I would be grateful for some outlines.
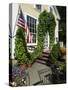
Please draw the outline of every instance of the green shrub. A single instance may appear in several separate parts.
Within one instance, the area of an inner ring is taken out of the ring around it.
[[[22,31],[25,29],[19,28],[16,33],[15,46],[15,57],[17,58],[18,62],[18,64],[22,64],[27,63],[28,59],[27,54],[27,48],[25,40],[25,36],[24,38],[25,34],[26,33]]]
[[[15,46],[15,56],[18,60],[19,65],[21,63],[31,63],[37,58],[42,55],[44,44],[44,40],[47,33],[48,31],[50,35],[50,45],[51,47],[54,43],[54,32],[56,23],[55,25],[55,19],[53,14],[49,12],[45,11],[43,11],[39,16],[38,21],[39,23],[37,29],[38,30],[37,33],[38,31],[37,36],[38,34],[37,39],[38,43],[37,41],[37,46],[34,51],[35,52],[31,53],[28,52],[25,40],[25,35],[24,28],[22,31],[22,28],[19,28],[16,33]]]
[[[39,22],[37,30],[38,30],[38,34],[37,41],[38,39],[37,47],[34,51],[31,56],[33,58],[31,59],[36,59],[38,57],[42,55],[44,44],[44,40],[47,33],[48,31],[50,35],[50,46],[53,46],[54,42],[54,38],[55,26],[56,25],[54,16],[51,12],[47,12],[46,10],[44,11],[39,15],[38,22]]]
[[[49,56],[53,63],[54,61],[54,63],[60,58],[61,54],[60,51],[60,47],[58,43],[54,45],[53,46],[53,47]]]
[[[59,83],[63,83],[66,82],[66,61],[64,60],[63,62],[61,59],[62,54],[61,53],[59,43],[58,43],[54,45],[51,51],[50,55],[50,59],[52,63],[52,67],[53,65],[56,66],[52,68],[52,74],[53,72],[52,76],[53,80],[52,82],[55,84]]]
[[[52,47],[54,43],[55,37],[54,38],[55,28],[56,24],[54,15],[50,12],[47,12],[46,10],[42,12],[39,16],[39,29],[41,29],[41,31],[39,32],[43,33],[43,37],[48,33],[46,32],[49,32],[50,38],[50,49]],[[43,29],[43,32],[42,31]],[[41,35],[42,35],[42,34],[41,33]]]

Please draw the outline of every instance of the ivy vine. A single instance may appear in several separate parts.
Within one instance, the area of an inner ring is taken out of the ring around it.
[[[37,27],[38,32],[37,41],[38,39],[37,46],[34,51],[33,53],[29,53],[27,49],[27,46],[25,41],[25,37],[24,33],[26,33],[22,31],[25,31],[21,29],[23,28],[19,28],[16,33],[15,48],[15,57],[18,59],[19,63],[31,63],[38,57],[42,55],[44,43],[44,39],[47,33],[48,32],[49,32],[50,40],[50,47],[53,46],[54,42],[54,38],[55,26],[56,25],[54,16],[51,12],[43,11],[39,16],[38,21],[39,25],[38,23],[38,29]]]

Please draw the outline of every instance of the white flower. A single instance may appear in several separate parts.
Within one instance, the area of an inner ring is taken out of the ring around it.
[[[16,82],[12,82],[12,84],[11,82],[12,86],[17,86]]]
[[[24,84],[26,84],[26,81],[24,81]]]
[[[24,78],[22,80],[24,83]]]

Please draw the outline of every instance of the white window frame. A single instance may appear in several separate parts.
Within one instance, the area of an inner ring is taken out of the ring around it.
[[[36,26],[38,23],[38,19],[37,18],[33,16],[28,13],[24,13],[26,22],[27,22],[27,15],[35,19],[36,19]],[[36,43],[27,43],[27,46],[36,46],[37,44],[37,30],[36,31]],[[37,29],[37,26],[36,28]]]

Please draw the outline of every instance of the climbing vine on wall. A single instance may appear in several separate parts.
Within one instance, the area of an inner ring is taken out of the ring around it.
[[[37,47],[35,51],[32,55],[33,57],[31,58],[36,58],[40,56],[42,54],[44,43],[44,39],[47,33],[48,32],[49,32],[50,40],[50,48],[53,46],[54,42],[55,37],[54,39],[55,27],[56,25],[54,15],[50,12],[43,11],[39,16],[38,21],[39,22],[38,27],[38,39],[37,37],[38,40]]]
[[[21,53],[19,53],[20,57],[19,59],[23,62],[22,60],[24,59],[25,60],[27,61],[28,64],[29,62],[32,63],[38,57],[42,55],[42,52],[43,52],[43,46],[44,46],[44,39],[48,31],[49,32],[49,36],[50,36],[50,46],[52,46],[54,44],[54,32],[55,32],[55,25],[57,24],[55,23],[55,19],[53,15],[51,12],[44,11],[39,15],[39,18],[38,18],[38,27],[37,27],[37,30],[38,30],[38,36],[37,36],[37,40],[38,42],[37,42],[37,47],[35,49],[33,53],[29,53],[26,47],[25,37],[24,37],[24,34],[22,34],[23,35],[23,37],[21,37],[22,39],[21,40],[22,40],[22,42],[18,41],[19,40],[19,37],[18,40],[16,39],[16,44],[19,44],[19,46],[18,45],[16,45],[16,49],[15,50],[16,51],[16,54],[17,56],[16,57],[18,57],[18,51],[22,50],[22,52]],[[21,47],[19,47],[21,42]],[[24,32],[21,32],[21,33],[24,33]],[[22,45],[24,46],[22,47]],[[18,46],[19,48],[17,48]],[[24,54],[25,52],[26,54]],[[24,39],[24,41],[23,40]],[[21,49],[19,50],[19,49]],[[25,50],[23,51],[23,50]],[[18,34],[18,33],[17,33]],[[16,37],[17,38],[17,37]],[[20,43],[19,43],[20,42]],[[18,49],[18,50],[17,49]]]
[[[23,64],[25,63],[26,64],[28,60],[27,54],[26,51],[27,53],[27,48],[25,40],[25,32],[22,32],[25,30],[22,28],[18,28],[17,32],[16,33],[15,46],[15,57],[18,61],[18,64],[24,63]]]
[[[50,47],[53,46],[55,37],[54,38],[55,30],[56,23],[55,20],[54,15],[50,12],[43,11],[40,15],[39,17],[39,21],[41,29],[43,30],[45,35],[46,35],[47,32],[49,32],[50,40]]]

